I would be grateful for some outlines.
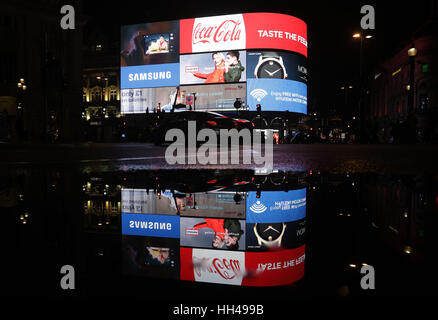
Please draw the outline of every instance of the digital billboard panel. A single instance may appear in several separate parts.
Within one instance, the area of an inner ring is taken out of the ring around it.
[[[301,55],[286,52],[262,51],[247,51],[247,78],[268,79],[285,79],[299,81],[307,84],[307,59]]]
[[[180,206],[179,199],[176,198],[170,190],[167,190],[157,193],[153,190],[139,189],[127,189],[125,188],[121,190],[121,213],[126,213],[158,214],[163,214],[176,215]]]
[[[128,235],[147,236],[156,237],[175,238],[179,238],[180,225],[180,217],[171,215],[142,214],[132,213],[122,213],[122,235]]]
[[[236,98],[240,100],[243,108],[245,108],[246,102],[246,83],[239,83],[237,84],[215,84],[209,85],[181,86],[180,89],[186,92],[187,105],[198,111],[228,111],[232,110],[235,111],[234,104]],[[193,93],[196,93],[196,104],[194,104],[193,97]]]
[[[236,218],[245,219],[245,193],[239,193],[240,197],[240,201],[236,203],[234,199],[236,192],[217,192],[195,193],[185,196],[185,210],[181,212],[181,216],[207,217],[222,218]]]
[[[307,57],[307,27],[306,23],[295,17],[287,15],[274,13],[246,13],[242,14],[236,14],[180,20],[180,27],[181,36],[180,41],[180,52],[184,53],[207,52],[242,49],[277,49],[297,52]]]
[[[306,188],[286,191],[262,191],[258,199],[256,192],[252,191],[248,192],[246,203],[246,207],[247,211],[246,216],[248,223],[280,223],[299,220],[305,218],[306,214]]]
[[[242,82],[246,82],[246,74],[245,70],[246,62],[246,58],[245,51],[235,51],[234,50],[219,52],[182,55],[180,58],[180,82],[182,85],[187,84],[219,83]]]
[[[179,63],[170,63],[166,64],[159,64],[135,66],[121,67],[121,89],[142,88],[162,87],[177,86],[179,85],[179,71],[180,73]]]
[[[245,268],[246,272],[253,275],[252,277],[245,277],[242,282],[242,286],[255,286],[259,287],[272,286],[281,286],[291,284],[303,278],[305,270],[305,244],[295,249],[268,251],[270,252],[245,252]]]
[[[245,274],[245,252],[239,251],[229,251],[206,249],[190,248],[180,247],[181,271],[180,276],[181,280],[222,284],[237,285],[242,285],[242,281]]]
[[[165,278],[179,279],[179,243],[178,239],[140,236],[128,236],[124,235],[122,238],[122,267],[123,273],[127,275],[142,276]]]
[[[121,67],[157,64],[175,63],[179,63],[179,45],[180,43],[179,20],[169,21],[121,26]]]
[[[252,252],[230,251],[180,247],[180,254],[181,268],[180,277],[181,280],[211,283],[244,286],[255,286],[260,287],[289,285],[303,278],[305,270],[305,244],[295,249],[278,250],[266,252]]]
[[[305,218],[301,220],[288,222],[274,223],[247,223],[246,228],[246,249],[252,251],[263,251],[282,248],[289,248],[287,249],[295,248],[304,244],[305,240],[306,223]]]
[[[182,87],[176,103],[198,111],[235,111],[234,104],[238,98],[242,105],[241,110],[255,111],[257,103],[262,106],[262,111],[287,111],[307,114],[307,24],[296,17],[275,13],[245,13],[122,26],[121,31],[121,55],[120,86],[122,90],[121,114],[136,113],[143,113],[154,110],[160,105],[162,111],[171,111],[177,91],[169,88]],[[144,89],[150,88],[166,88],[161,92]],[[141,89],[134,93],[125,89]],[[223,85],[215,88],[214,84]]]
[[[245,220],[210,218],[202,218],[182,217],[180,223],[180,246],[209,248],[231,250],[245,250]]]
[[[177,90],[177,87],[162,87],[158,88],[148,88],[126,89],[121,89],[121,113],[125,114],[146,113],[146,111],[153,112],[160,105],[161,111],[170,112],[175,102],[175,98],[178,92],[176,104],[182,103],[186,104],[185,91]]]
[[[307,114],[307,85],[301,82],[291,80],[277,79],[247,79],[247,101],[248,109],[252,111],[256,111],[256,105],[260,103],[263,111],[285,111],[301,113]]]

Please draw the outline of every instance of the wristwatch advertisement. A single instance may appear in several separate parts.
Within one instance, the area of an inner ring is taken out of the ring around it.
[[[246,243],[246,249],[249,251],[266,251],[271,249],[282,248],[290,249],[299,247],[305,243],[305,239],[306,219],[301,219],[303,220],[288,222],[266,223],[247,223],[246,228],[247,232]]]
[[[264,78],[283,79],[287,79],[287,73],[281,56],[267,56],[261,55],[254,71],[254,78]]]
[[[246,64],[247,62],[247,79],[255,78],[256,79],[282,79],[298,81],[303,83],[307,83],[308,74],[307,73],[307,59],[300,54],[276,51],[277,52],[261,51],[247,51]]]

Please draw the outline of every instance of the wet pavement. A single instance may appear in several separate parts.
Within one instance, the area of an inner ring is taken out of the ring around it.
[[[273,145],[273,167],[278,170],[293,171],[318,170],[334,173],[360,173],[379,172],[403,174],[438,173],[438,148],[434,145],[359,145],[300,144],[296,145]],[[239,164],[211,164],[205,165],[195,164],[168,164],[165,158],[166,146],[159,147],[146,143],[118,143],[112,144],[90,143],[82,144],[42,145],[33,144],[20,146],[0,145],[0,165],[8,166],[47,165],[71,165],[98,171],[103,167],[107,170],[146,170],[159,168],[172,169],[202,168],[215,169],[255,169],[263,167],[254,163],[248,164],[243,164],[243,154],[250,154],[254,152],[248,147],[241,147]],[[196,157],[196,153],[188,153],[189,158]],[[216,155],[219,163],[220,150]]]
[[[7,275],[4,290],[14,297],[73,298],[125,298],[129,296],[168,303],[229,301],[234,302],[292,302],[299,299],[328,298],[344,299],[381,298],[432,298],[438,282],[433,262],[436,256],[438,217],[438,176],[424,156],[429,152],[427,146],[419,146],[409,152],[401,147],[381,148],[382,162],[386,165],[385,154],[415,155],[419,165],[414,168],[402,164],[412,158],[395,159],[381,172],[371,166],[347,166],[348,161],[364,161],[363,154],[368,152],[370,158],[381,158],[370,153],[371,147],[377,154],[380,147],[364,146],[359,157],[353,153],[361,146],[322,146],[311,151],[312,146],[290,146],[295,156],[307,158],[300,170],[282,170],[261,174],[251,169],[228,169],[166,170],[157,166],[152,170],[133,166],[131,161],[87,163],[19,164],[2,165],[0,172],[0,209],[3,228],[2,242],[6,244],[2,274]],[[72,265],[75,271],[75,290],[62,290],[60,284],[63,275],[59,272],[63,265]],[[361,268],[371,265],[375,272],[375,289],[364,290],[361,286]],[[333,164],[344,161],[343,170],[324,170],[324,163]],[[395,162],[405,169],[397,172],[392,166]]]

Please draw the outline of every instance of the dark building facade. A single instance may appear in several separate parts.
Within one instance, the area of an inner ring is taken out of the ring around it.
[[[376,69],[369,82],[369,88],[366,92],[366,101],[365,116],[373,134],[377,135],[376,142],[406,142],[411,143],[436,141],[438,136],[437,116],[438,112],[438,79],[437,66],[438,54],[437,19],[429,20],[429,21],[417,30],[411,41],[406,41],[406,45],[383,63]]]
[[[69,2],[75,8],[75,29],[63,30],[59,24],[63,16],[60,12],[61,8],[65,3],[61,1],[5,1],[0,2],[0,33],[3,44],[0,48],[0,107],[3,117],[8,119],[4,123],[3,129],[7,127],[3,136],[5,140],[12,142],[34,141],[77,141],[81,133],[80,127],[81,71],[82,26],[84,20],[80,15],[81,5],[80,1]]]

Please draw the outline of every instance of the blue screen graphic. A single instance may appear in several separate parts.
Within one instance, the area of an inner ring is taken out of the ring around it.
[[[125,235],[150,236],[155,237],[178,238],[180,237],[180,216],[162,215],[142,214],[122,213],[122,234]]]
[[[288,192],[282,191],[262,191],[259,199],[256,196],[256,192],[248,192],[246,203],[246,211],[247,223],[277,223],[295,221],[305,218],[306,214],[306,189],[290,190]]]
[[[180,70],[179,63],[170,63],[166,64],[147,65],[135,66],[121,67],[121,89],[143,88],[162,87],[166,87],[179,86],[180,78]]]
[[[307,114],[307,85],[301,82],[292,80],[278,79],[247,79],[247,105],[249,106],[249,110],[255,111],[257,103],[261,105],[263,111],[287,111]]]

